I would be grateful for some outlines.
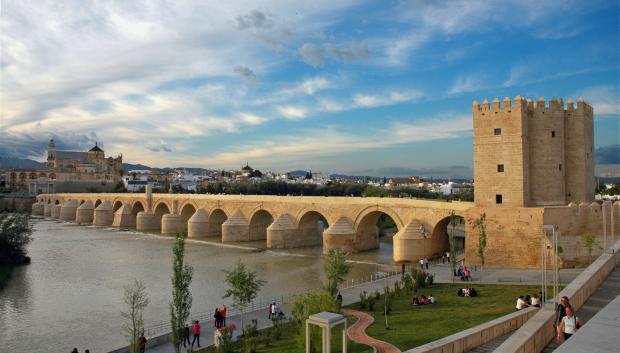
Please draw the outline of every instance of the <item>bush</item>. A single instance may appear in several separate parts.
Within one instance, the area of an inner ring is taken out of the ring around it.
[[[408,295],[410,293],[414,290],[414,285],[412,277],[409,273],[406,273],[403,277],[403,287]]]
[[[26,245],[31,242],[32,227],[29,223],[29,216],[26,214],[16,214],[0,213],[0,264],[18,265],[25,264],[30,262],[30,258],[26,256]]]
[[[374,295],[376,301],[378,301],[379,300],[381,295],[379,291],[380,290],[375,290]]]
[[[435,275],[433,274],[428,274],[426,278],[427,282],[428,287],[429,286],[432,286],[434,283],[434,279]]]
[[[359,294],[360,300],[359,302],[360,306],[361,309],[365,309],[367,305],[368,298],[367,293],[368,292],[364,291]]]
[[[402,292],[401,284],[400,281],[396,281],[394,284],[394,293],[396,296],[400,296]]]
[[[374,310],[374,305],[377,300],[377,299],[375,296],[371,295],[367,297],[367,304],[369,312]]]

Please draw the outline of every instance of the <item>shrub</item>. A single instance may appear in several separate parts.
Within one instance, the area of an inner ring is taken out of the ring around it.
[[[369,312],[374,310],[374,305],[377,300],[377,297],[371,295],[367,297],[367,304]]]
[[[360,300],[360,307],[361,309],[365,309],[367,305],[368,299],[367,293],[368,292],[364,291],[359,294]]]
[[[379,300],[381,295],[379,291],[380,290],[375,290],[374,295],[376,301],[378,301]]]

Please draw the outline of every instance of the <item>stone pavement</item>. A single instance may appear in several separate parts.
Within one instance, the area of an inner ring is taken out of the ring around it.
[[[348,309],[342,309],[343,314],[347,316],[353,316],[357,318],[357,322],[349,327],[347,331],[347,334],[350,339],[358,343],[373,347],[376,353],[402,353],[399,349],[390,344],[368,336],[365,331],[375,320],[371,315],[360,311]]]
[[[599,288],[592,294],[576,314],[578,318],[584,321],[584,326],[573,336],[567,341],[558,345],[555,339],[547,346],[543,352],[556,352],[560,353],[577,352],[589,353],[608,352],[618,352],[620,345],[620,266],[616,266]]]

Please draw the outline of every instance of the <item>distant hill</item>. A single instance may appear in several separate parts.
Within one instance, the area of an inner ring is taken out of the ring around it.
[[[43,162],[38,162],[28,159],[17,158],[9,157],[0,157],[0,170],[19,169],[43,169],[47,167],[47,163]]]
[[[132,170],[151,170],[152,168],[148,166],[140,164],[137,164],[123,163],[123,170],[126,172]]]
[[[285,173],[287,174],[294,177],[304,177],[309,172],[302,170],[296,170]]]

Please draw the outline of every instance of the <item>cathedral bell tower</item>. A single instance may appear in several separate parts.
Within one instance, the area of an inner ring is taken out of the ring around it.
[[[53,169],[55,168],[56,154],[56,147],[53,139],[50,139],[48,146],[48,152],[47,165],[48,169]]]

